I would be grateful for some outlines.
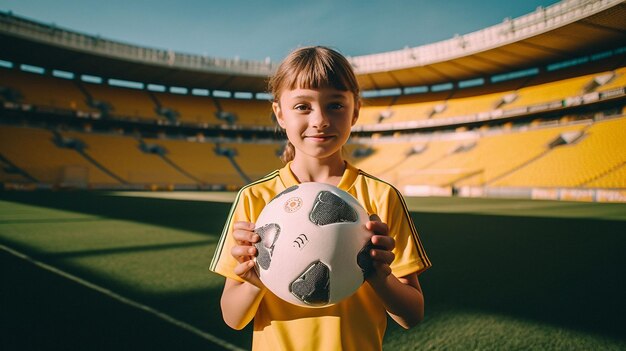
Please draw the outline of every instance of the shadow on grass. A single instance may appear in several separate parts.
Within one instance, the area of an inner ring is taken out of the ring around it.
[[[204,339],[109,297],[13,257],[0,252],[3,282],[0,290],[3,333],[0,349],[64,349],[141,350],[145,349],[168,350],[219,350],[220,348]],[[125,296],[163,311],[183,321],[246,349],[251,347],[251,330],[235,331],[226,326],[221,317],[219,302],[222,290],[221,286],[200,291],[182,291],[166,296],[142,291],[139,287],[133,287],[105,275],[96,274],[92,271],[67,264],[66,259],[123,253],[139,253],[158,250],[182,249],[200,246],[208,247],[219,238],[231,204],[192,201],[170,200],[108,196],[95,192],[0,192],[0,200],[114,219],[125,220],[203,234],[211,237],[201,241],[90,250],[86,251],[45,253],[21,243],[5,243],[33,257]],[[11,219],[2,224],[38,223],[44,226],[48,223],[89,222],[89,218],[54,218],[37,220]],[[213,253],[207,250],[206,267]]]
[[[2,336],[0,346],[1,350],[222,350],[223,348],[195,334],[156,317],[139,309],[119,302],[110,297],[33,265],[4,251],[0,251],[0,265],[3,279],[0,291]],[[123,295],[144,303],[243,348],[250,348],[251,332],[236,332],[225,326],[220,317],[219,308],[219,295],[222,289],[208,289],[201,292],[180,293],[166,298],[144,297],[127,294]]]
[[[414,213],[413,218],[434,267],[420,277],[427,298],[429,310],[446,309],[481,310],[599,334],[624,340],[626,336],[623,327],[626,323],[626,301],[623,297],[626,286],[626,223],[622,221],[515,217],[459,214]]]
[[[56,192],[48,191],[22,192],[0,191],[0,200],[70,211],[116,219],[133,221],[194,232],[201,234],[214,233],[221,233],[231,206],[231,204],[224,203],[197,201],[171,200],[150,198],[110,196],[100,192],[80,191]],[[59,221],[84,221],[89,219],[59,219]]]

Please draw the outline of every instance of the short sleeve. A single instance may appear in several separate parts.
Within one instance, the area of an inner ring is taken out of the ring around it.
[[[236,259],[231,254],[231,250],[236,244],[232,234],[234,223],[238,221],[245,221],[250,222],[250,214],[249,197],[245,190],[241,190],[238,194],[232,206],[210,265],[209,270],[228,278],[240,281],[244,281],[234,273],[234,269],[238,263]]]
[[[381,214],[386,211],[383,216],[379,214],[389,227],[389,233],[395,240],[396,246],[394,250],[395,258],[391,266],[392,271],[395,276],[400,277],[415,273],[420,273],[431,267],[432,264],[427,256],[421,241],[403,197],[395,188],[391,187],[386,195],[387,206],[381,206]]]

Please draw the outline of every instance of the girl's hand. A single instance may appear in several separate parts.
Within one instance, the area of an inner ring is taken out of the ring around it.
[[[231,255],[240,263],[234,268],[234,273],[243,279],[258,287],[262,287],[262,284],[256,272],[253,268],[255,264],[253,259],[257,254],[257,248],[253,245],[261,239],[254,231],[255,225],[249,222],[235,222],[233,226],[233,236],[237,243],[231,250]]]
[[[366,223],[366,228],[374,233],[374,234],[371,238],[372,249],[370,251],[370,256],[372,260],[373,268],[373,273],[368,276],[366,280],[378,279],[383,280],[387,278],[391,273],[390,265],[396,257],[392,251],[395,247],[395,241],[392,237],[388,236],[389,229],[386,223],[383,223],[378,215],[374,214],[370,216],[370,221]]]

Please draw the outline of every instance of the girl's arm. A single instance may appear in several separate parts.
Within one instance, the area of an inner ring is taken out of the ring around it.
[[[418,279],[417,274],[410,274],[406,276],[398,278],[391,274],[390,264],[394,261],[394,255],[392,251],[395,247],[395,242],[393,238],[388,235],[388,228],[386,224],[381,222],[377,215],[373,215],[372,220],[367,225],[368,229],[374,232],[371,241],[376,246],[370,253],[373,260],[374,271],[367,279],[368,283],[374,288],[390,316],[401,326],[407,329],[416,325],[422,321],[424,317],[424,297]]]
[[[424,299],[420,285],[416,274],[408,275],[404,277],[398,278],[390,274],[385,279],[369,279],[370,284],[375,290],[382,301],[389,315],[403,328],[408,329],[420,323],[424,317]]]
[[[253,318],[262,299],[264,290],[261,282],[253,268],[255,263],[252,259],[256,254],[256,249],[253,244],[260,239],[258,235],[253,232],[254,224],[246,222],[235,222],[233,228],[233,237],[237,241],[237,245],[232,248],[231,254],[237,259],[239,263],[234,269],[234,273],[245,281],[243,282],[228,278],[226,280],[221,299],[221,306],[224,322],[232,328],[239,330],[245,327]]]
[[[263,297],[263,290],[260,288],[248,282],[240,282],[230,278],[226,278],[225,284],[221,300],[221,306],[224,322],[233,329],[239,330],[243,329],[253,318]]]

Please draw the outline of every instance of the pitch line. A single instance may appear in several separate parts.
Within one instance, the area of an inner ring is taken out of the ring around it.
[[[116,293],[110,290],[93,283],[37,260],[25,254],[0,244],[0,249],[14,256],[24,260],[41,268],[77,283],[83,286],[101,293],[122,303],[135,308],[139,309],[176,326],[194,334],[226,349],[234,351],[245,351],[245,350],[213,335],[203,331],[189,324],[179,320],[163,312]]]

